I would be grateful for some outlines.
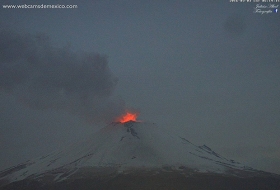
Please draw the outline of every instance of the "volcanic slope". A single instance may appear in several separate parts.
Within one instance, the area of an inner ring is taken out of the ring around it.
[[[252,169],[232,160],[227,159],[221,156],[205,145],[201,146],[196,146],[183,137],[171,134],[155,124],[143,122],[134,122],[130,121],[125,123],[112,123],[99,131],[87,139],[61,150],[56,151],[48,155],[32,160],[26,162],[0,172],[0,181],[3,186],[10,187],[11,182],[23,181],[28,184],[32,181],[42,181],[46,184],[51,183],[61,183],[64,181],[78,179],[100,179],[100,176],[105,179],[114,179],[123,175],[139,173],[151,176],[159,176],[169,172],[173,175],[184,175],[184,177],[192,176],[200,174],[205,175],[224,176],[241,178],[264,177],[279,177],[272,174]]]

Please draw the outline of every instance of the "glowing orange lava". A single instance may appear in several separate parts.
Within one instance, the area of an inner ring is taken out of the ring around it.
[[[138,113],[134,113],[126,112],[124,115],[120,116],[117,120],[118,122],[123,123],[130,121],[136,121],[137,117],[138,117]]]

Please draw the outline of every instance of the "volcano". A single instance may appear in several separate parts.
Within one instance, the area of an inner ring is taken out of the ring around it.
[[[124,123],[118,122],[114,122],[100,130],[89,138],[78,143],[72,145],[62,150],[58,150],[50,154],[20,164],[0,172],[0,183],[1,189],[233,189],[280,189],[280,179],[278,175],[253,169],[235,161],[225,158],[214,151],[206,145],[200,146],[195,145],[183,137],[171,134],[155,124],[143,122],[130,121]]]

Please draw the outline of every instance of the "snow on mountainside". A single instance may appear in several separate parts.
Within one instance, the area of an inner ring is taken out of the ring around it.
[[[90,138],[79,143],[72,145],[67,148],[33,160],[28,161],[19,165],[0,172],[0,180],[5,180],[10,182],[22,180],[28,178],[35,178],[50,173],[55,174],[55,180],[62,180],[74,174],[78,169],[88,167],[116,167],[121,171],[133,168],[161,168],[167,166],[171,166],[176,169],[185,168],[189,168],[198,172],[227,173],[232,170],[245,171],[251,173],[258,172],[232,160],[226,159],[215,152],[205,145],[201,146],[197,146],[193,144],[186,139],[182,137],[170,134],[154,124],[148,123],[128,122],[126,123],[112,123],[96,133]]]

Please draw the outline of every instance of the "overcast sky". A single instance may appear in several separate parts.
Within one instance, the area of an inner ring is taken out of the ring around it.
[[[152,1],[148,0],[98,1],[48,1],[48,4],[78,4],[78,9],[3,9],[1,4],[11,4],[10,0],[1,2],[0,13],[0,151],[0,169],[2,169],[49,152],[70,142],[85,138],[110,122],[112,118],[129,108],[140,112],[139,120],[153,122],[160,126],[179,134],[197,145],[205,144],[227,158],[236,160],[255,168],[273,172],[280,173],[280,29],[280,13],[261,14],[253,12],[257,3],[231,3],[227,0],[221,1],[210,0],[200,1]],[[46,1],[20,1],[14,0],[12,4],[42,4]]]

